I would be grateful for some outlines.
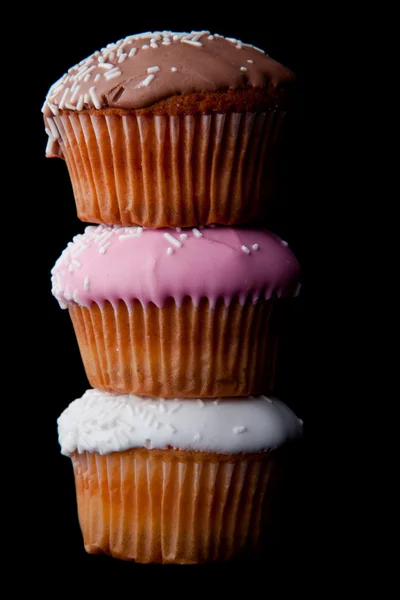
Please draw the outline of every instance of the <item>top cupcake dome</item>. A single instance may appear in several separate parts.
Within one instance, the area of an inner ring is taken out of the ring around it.
[[[203,31],[190,33],[152,32],[129,36],[96,52],[70,69],[49,90],[43,108],[46,131],[49,137],[47,156],[65,158],[71,179],[79,218],[89,222],[153,227],[206,225],[211,223],[240,224],[262,218],[273,192],[275,148],[294,76],[292,72],[250,44]]]
[[[126,109],[143,109],[171,96],[191,94],[195,92],[209,92],[248,87],[269,88],[271,94],[294,77],[291,71],[266,55],[264,51],[235,39],[211,34],[207,30],[193,33],[151,32],[129,36],[96,52],[69,69],[49,90],[44,107],[45,117],[59,114],[59,110],[73,110],[113,108]],[[202,112],[198,105],[197,112]]]

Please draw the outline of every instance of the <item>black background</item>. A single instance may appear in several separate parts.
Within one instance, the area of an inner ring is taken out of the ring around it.
[[[313,224],[325,218],[315,192],[317,149],[313,147],[309,109],[308,74],[311,68],[306,59],[310,38],[306,17],[295,15],[270,19],[257,17],[257,11],[219,20],[205,16],[181,18],[182,12],[154,10],[155,19],[127,7],[123,18],[110,8],[86,20],[77,6],[73,17],[44,11],[39,24],[26,34],[24,44],[34,49],[35,58],[25,74],[29,82],[29,101],[24,109],[23,147],[17,139],[19,163],[29,165],[29,179],[22,168],[17,177],[27,189],[21,214],[15,215],[32,234],[32,244],[25,237],[28,260],[24,269],[18,268],[17,283],[29,281],[30,292],[21,299],[19,324],[24,341],[19,357],[18,381],[11,386],[18,397],[20,387],[24,390],[20,404],[28,442],[27,482],[19,482],[23,490],[16,500],[22,511],[21,535],[17,543],[16,556],[24,555],[28,564],[41,572],[46,568],[61,574],[69,572],[100,575],[107,581],[116,575],[120,581],[156,582],[162,572],[162,581],[168,585],[192,580],[205,585],[216,580],[243,582],[244,577],[267,591],[266,583],[273,580],[286,585],[293,578],[305,589],[310,566],[317,563],[319,552],[313,544],[316,523],[320,514],[315,487],[315,448],[320,416],[318,406],[322,380],[320,334],[328,317],[321,313],[318,295],[319,273],[324,247],[320,242],[324,229]],[[55,421],[65,407],[89,388],[68,313],[61,310],[50,292],[50,270],[67,243],[86,226],[77,219],[66,164],[61,160],[45,159],[46,136],[41,111],[48,88],[71,66],[98,49],[132,33],[165,29],[184,31],[206,29],[262,47],[274,58],[291,68],[297,76],[297,101],[291,116],[281,162],[278,198],[267,226],[288,241],[303,267],[303,287],[292,321],[288,324],[277,392],[305,421],[305,444],[297,479],[295,511],[288,521],[279,547],[251,565],[238,564],[183,568],[134,565],[85,553],[77,520],[72,469],[69,459],[60,455]]]

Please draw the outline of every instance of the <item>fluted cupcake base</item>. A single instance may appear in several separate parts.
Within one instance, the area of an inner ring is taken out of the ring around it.
[[[86,452],[72,455],[76,486],[79,519],[86,551],[90,553],[105,553],[120,559],[148,563],[194,564],[215,561],[225,561],[234,557],[256,553],[273,517],[269,501],[275,496],[275,468],[279,451],[250,455],[222,455],[209,453],[169,450],[132,449],[105,455]]]
[[[108,302],[101,306],[93,303],[89,309],[72,303],[69,308],[87,376],[91,385],[95,388],[111,392],[140,394],[162,397],[204,397],[247,396],[272,392],[274,382],[281,312],[287,302],[281,299],[269,300],[260,299],[255,305],[250,298],[243,306],[236,298],[227,306],[221,298],[213,308],[205,298],[196,306],[189,297],[179,307],[171,298],[162,309],[151,303],[144,306],[137,300],[128,305],[121,301],[115,306]]]

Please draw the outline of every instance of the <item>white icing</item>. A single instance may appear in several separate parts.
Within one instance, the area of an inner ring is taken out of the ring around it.
[[[57,420],[61,452],[68,456],[76,450],[80,453],[87,451],[103,454],[140,447],[164,449],[170,447],[178,449],[226,453],[257,452],[276,448],[291,439],[301,436],[302,424],[293,412],[281,401],[262,396],[246,398],[200,399],[161,399],[142,396],[114,394],[91,389],[80,398],[73,401]]]

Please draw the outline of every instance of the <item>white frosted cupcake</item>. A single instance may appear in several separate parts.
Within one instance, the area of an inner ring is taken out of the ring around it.
[[[58,419],[59,439],[62,453],[71,457],[74,469],[79,519],[87,552],[109,554],[117,558],[145,563],[169,563],[192,564],[223,560],[255,553],[260,547],[274,514],[272,508],[284,462],[293,447],[288,443],[301,437],[302,423],[284,403],[263,396],[242,399],[228,398],[215,400],[177,399],[166,400],[88,390],[82,397],[71,403]]]

